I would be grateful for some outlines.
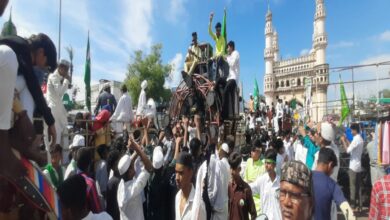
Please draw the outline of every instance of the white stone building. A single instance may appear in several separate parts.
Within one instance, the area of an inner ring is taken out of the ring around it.
[[[103,87],[106,83],[109,83],[111,88],[111,94],[113,94],[117,102],[118,102],[122,94],[120,88],[122,84],[121,82],[102,79],[100,81],[99,79],[99,84],[91,85],[91,110],[93,111],[95,108],[97,103],[98,97]]]
[[[266,15],[265,36],[265,42],[264,57],[265,63],[264,86],[264,91],[266,99],[266,103],[270,106],[277,103],[277,99],[282,99],[283,101],[289,101],[295,98],[298,102],[305,103],[305,95],[304,81],[309,78],[312,83],[312,107],[310,111],[312,120],[317,121],[321,120],[323,115],[326,114],[327,89],[329,81],[329,66],[326,61],[327,34],[325,28],[326,11],[324,4],[324,0],[316,0],[316,11],[314,17],[314,26],[312,48],[309,54],[295,58],[282,60],[279,56],[278,34],[272,24],[272,14],[269,8]]]

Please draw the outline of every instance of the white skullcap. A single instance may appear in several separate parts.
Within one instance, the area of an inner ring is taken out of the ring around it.
[[[335,137],[335,131],[332,124],[328,122],[322,122],[321,125],[321,134],[322,138],[326,140],[331,142],[334,141]]]
[[[252,93],[249,93],[249,96],[252,96]]]
[[[69,69],[70,65],[70,62],[64,59],[61,59],[58,64],[59,66],[62,65],[67,66]]]
[[[146,89],[147,85],[147,80],[143,80],[141,84],[141,88],[144,89]]]
[[[126,154],[119,160],[118,165],[118,170],[120,175],[122,175],[129,169],[131,162],[131,157],[128,155]]]
[[[69,147],[69,149],[71,149],[75,147],[84,147],[85,145],[85,137],[79,134],[76,134],[73,139],[72,143]]]
[[[163,166],[164,160],[163,152],[161,147],[159,146],[158,146],[154,148],[153,153],[153,157],[152,162],[154,169],[159,169]]]
[[[224,152],[229,153],[229,148],[228,144],[224,143],[223,143],[221,147],[223,151],[226,151]]]

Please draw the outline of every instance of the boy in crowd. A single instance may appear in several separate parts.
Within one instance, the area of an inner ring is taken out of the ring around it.
[[[64,181],[64,170],[62,166],[61,167],[62,155],[62,147],[58,144],[57,144],[53,146],[55,147],[50,148],[49,152],[51,157],[51,163],[47,164],[44,170],[43,169],[43,173],[55,188],[58,188],[60,184]]]
[[[247,160],[243,178],[245,182],[249,184],[253,182],[260,176],[265,173],[265,169],[264,164],[261,159],[261,154],[265,148],[266,147],[262,144],[260,139],[256,139],[253,143],[253,145],[251,151],[251,156],[252,157]],[[260,208],[260,195],[255,193],[253,193],[253,199],[255,203],[257,212],[260,213],[261,209]]]
[[[62,183],[59,187],[57,191],[59,198],[61,206],[61,216],[63,220],[72,220],[76,219],[87,220],[112,220],[111,216],[104,212],[99,213],[95,214],[88,210],[86,205],[87,197],[85,193],[87,190],[87,185],[82,176],[78,175],[74,175],[69,178]]]
[[[240,174],[241,168],[240,166],[242,158],[238,153],[234,152],[230,156],[229,160],[231,176],[232,181],[229,184],[228,192],[229,200],[229,220],[249,220],[250,215],[252,220],[256,219],[257,216],[255,204],[253,200],[252,193],[250,186],[241,178]]]
[[[277,154],[274,149],[268,149],[265,154],[265,168],[267,172],[259,177],[258,177],[256,181],[250,184],[251,190],[252,188],[253,193],[261,195],[260,201],[262,213],[266,214],[269,219],[273,219],[277,220],[282,219],[279,203],[277,196],[279,190],[280,184],[280,178],[275,171]]]

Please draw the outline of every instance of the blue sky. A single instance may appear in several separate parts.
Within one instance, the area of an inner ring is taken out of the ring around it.
[[[215,12],[215,22],[222,20],[224,6],[227,10],[227,23],[228,39],[236,41],[236,47],[241,56],[241,77],[244,87],[244,98],[253,90],[254,77],[258,82],[262,94],[263,89],[264,59],[263,60],[265,15],[267,8],[266,0],[118,0],[111,1],[87,0],[63,0],[62,44],[61,51],[62,57],[67,57],[64,47],[71,45],[75,51],[75,67],[74,80],[81,90],[80,99],[84,90],[82,80],[84,68],[87,34],[89,29],[91,38],[92,76],[94,83],[102,78],[121,81],[125,78],[126,66],[130,61],[134,50],[139,49],[147,51],[155,43],[163,43],[163,61],[175,65],[172,86],[180,80],[179,72],[182,68],[185,53],[191,39],[191,32],[197,31],[199,40],[212,42],[206,31],[211,10]],[[327,13],[326,28],[328,36],[327,60],[331,67],[378,62],[390,59],[390,1],[386,0],[324,0]],[[315,0],[270,0],[270,7],[273,14],[273,23],[279,34],[280,52],[283,58],[295,57],[311,49],[315,6]],[[25,36],[40,32],[47,33],[57,45],[58,33],[58,0],[10,0],[9,6],[1,19],[1,23],[8,19],[9,11],[11,4],[13,9],[13,19],[20,35]],[[390,88],[389,81],[383,81],[378,84],[374,83],[359,84],[355,85],[355,95],[365,97],[376,92],[376,88]],[[382,68],[368,68],[356,70],[355,78],[375,78],[375,72],[382,77],[389,77],[389,66]],[[338,98],[338,86],[330,86],[328,90],[329,99]],[[350,80],[351,74],[346,71],[341,75],[344,81]],[[331,81],[338,82],[338,74],[331,74]],[[351,96],[352,88],[346,85],[347,94]]]

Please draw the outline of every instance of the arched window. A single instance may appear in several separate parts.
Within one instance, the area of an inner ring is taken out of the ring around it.
[[[288,79],[286,82],[286,87],[289,87],[290,86],[289,81]]]
[[[301,86],[301,79],[299,77],[297,80],[297,86]]]
[[[284,81],[281,81],[281,87],[284,87]]]
[[[279,86],[279,82],[276,82],[275,88],[278,88]]]

